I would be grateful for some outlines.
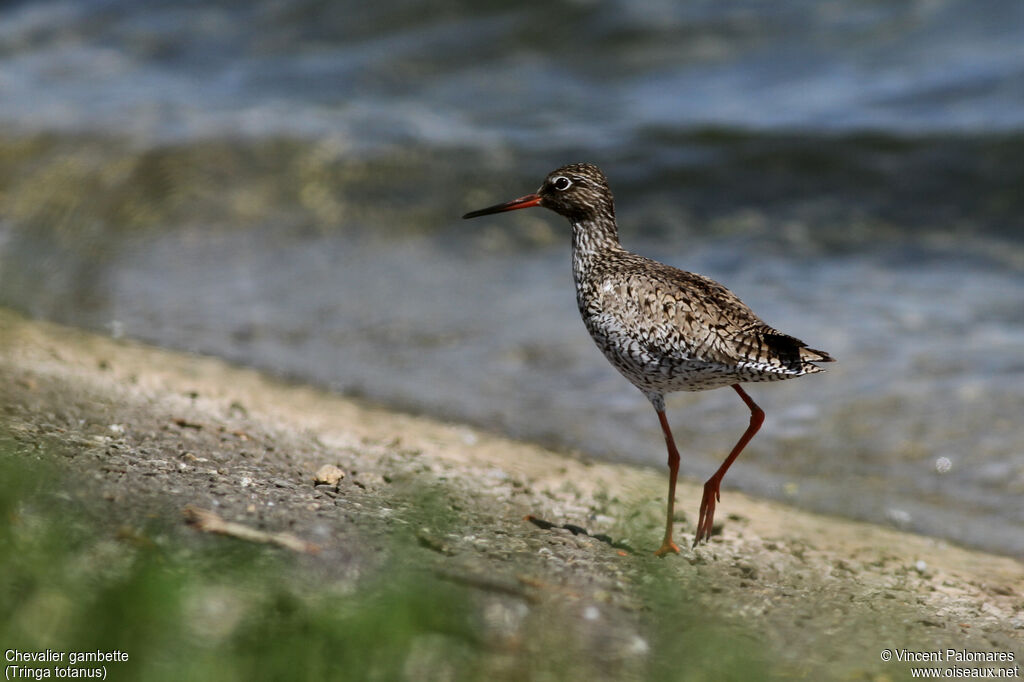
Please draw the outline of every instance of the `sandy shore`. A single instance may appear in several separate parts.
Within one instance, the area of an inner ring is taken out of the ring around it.
[[[183,539],[199,535],[185,526],[182,513],[187,506],[213,511],[225,520],[274,533],[286,532],[320,549],[296,564],[296,569],[326,581],[355,581],[384,565],[395,553],[408,553],[440,575],[526,605],[527,610],[581,629],[606,656],[643,656],[649,581],[653,576],[679,586],[698,607],[739,626],[785,660],[797,676],[896,679],[908,674],[907,665],[880,660],[883,649],[1013,651],[1018,664],[1024,651],[1024,566],[1019,562],[884,528],[811,514],[724,489],[719,514],[723,530],[707,545],[659,560],[650,554],[659,544],[666,483],[664,472],[575,459],[463,426],[383,410],[308,387],[292,385],[212,359],[161,350],[38,322],[0,310],[0,420],[21,442],[60,442],[80,495],[103,500],[124,520],[160,514],[181,524]],[[692,534],[700,487],[686,480],[679,487],[681,546]],[[337,486],[314,486],[314,472],[329,463],[346,473]],[[547,529],[523,519],[531,514],[555,525]],[[590,536],[560,527],[567,524],[587,530]]]

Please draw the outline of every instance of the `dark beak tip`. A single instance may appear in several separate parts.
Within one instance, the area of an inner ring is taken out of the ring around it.
[[[461,218],[467,219],[503,212],[536,206],[540,206],[541,197],[537,194],[530,194],[505,203],[466,213]]]

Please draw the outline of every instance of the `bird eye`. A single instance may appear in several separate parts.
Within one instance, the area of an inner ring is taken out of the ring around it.
[[[559,176],[553,179],[552,184],[554,188],[560,191],[564,191],[570,187],[572,183],[569,179],[563,176]]]

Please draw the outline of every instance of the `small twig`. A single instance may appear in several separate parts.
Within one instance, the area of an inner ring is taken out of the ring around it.
[[[559,594],[576,599],[581,599],[581,593],[568,587],[552,584],[535,577],[524,574],[518,574],[516,577],[518,582],[526,586],[540,590]]]
[[[525,591],[518,585],[511,583],[499,581],[484,576],[455,573],[443,570],[434,570],[435,575],[440,579],[474,588],[520,598],[533,604],[538,601],[537,597]]]
[[[225,535],[252,542],[275,544],[293,551],[312,554],[318,553],[321,549],[318,545],[307,542],[289,533],[269,533],[252,528],[239,523],[227,521],[214,512],[197,508],[189,504],[183,511],[186,522],[200,531],[205,532]]]
[[[426,529],[423,529],[416,534],[419,545],[426,548],[443,555],[450,556],[454,555],[455,551],[446,543],[430,535]]]

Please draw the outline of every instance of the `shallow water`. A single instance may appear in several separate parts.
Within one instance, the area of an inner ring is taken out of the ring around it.
[[[481,424],[506,433],[611,458],[663,465],[663,444],[651,407],[599,356],[577,317],[569,268],[568,229],[560,217],[539,210],[460,222],[462,212],[531,192],[551,167],[582,159],[600,162],[613,182],[626,247],[724,282],[770,323],[840,358],[824,375],[750,388],[769,420],[725,481],[733,486],[823,511],[899,525],[999,552],[1024,556],[1024,229],[1024,23],[1019,2],[857,3],[650,3],[480,4],[449,4],[428,13],[415,3],[356,9],[329,3],[194,4],[105,2],[19,3],[0,10],[0,302],[40,316],[227,358],[402,408]],[[705,478],[744,429],[747,413],[731,391],[673,396],[668,405],[688,476]]]

